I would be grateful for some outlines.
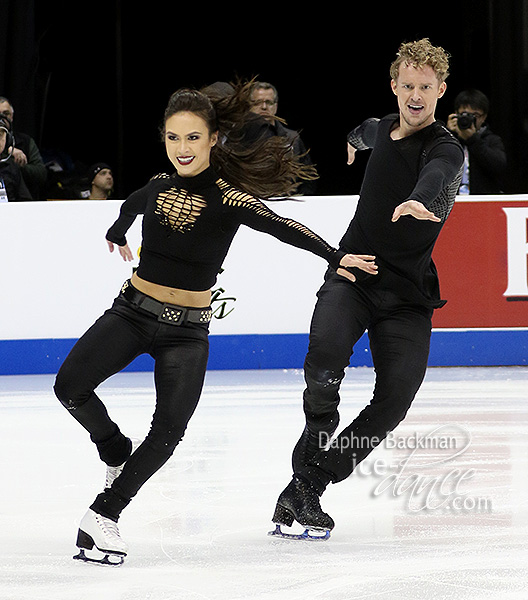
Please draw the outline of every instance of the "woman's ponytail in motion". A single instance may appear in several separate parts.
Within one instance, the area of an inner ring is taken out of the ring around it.
[[[211,133],[218,131],[219,136],[218,143],[211,149],[211,164],[221,177],[235,187],[259,198],[281,197],[294,194],[302,181],[318,179],[317,171],[313,165],[305,165],[294,152],[292,141],[284,136],[258,134],[257,120],[262,119],[250,111],[250,102],[252,81],[232,84],[218,83],[204,88],[200,91],[188,89],[179,90],[171,96],[165,114],[164,122],[176,112],[185,111],[193,112],[205,120]]]

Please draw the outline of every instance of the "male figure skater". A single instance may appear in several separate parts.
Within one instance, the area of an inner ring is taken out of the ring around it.
[[[446,303],[440,297],[438,277],[431,256],[435,242],[453,205],[460,180],[463,157],[462,147],[450,132],[434,118],[437,101],[445,94],[449,66],[447,53],[441,48],[433,46],[427,38],[401,45],[390,70],[392,89],[397,98],[399,112],[380,119],[368,119],[348,135],[348,163],[352,164],[357,150],[372,149],[365,175],[356,212],[341,242],[341,249],[350,253],[375,256],[378,274],[356,273],[355,283],[329,271],[320,289],[311,325],[309,348],[304,367],[306,386],[303,397],[306,426],[293,452],[293,479],[279,497],[272,521],[278,525],[274,533],[281,535],[280,525],[291,526],[294,520],[306,527],[305,538],[311,529],[326,530],[327,536],[334,525],[332,518],[321,509],[319,498],[330,482],[337,483],[347,478],[353,470],[404,418],[423,380],[427,366],[433,310]],[[352,423],[345,428],[325,451],[324,444],[334,433],[338,425],[339,388],[355,344],[366,329],[368,333],[376,377],[373,398]]]

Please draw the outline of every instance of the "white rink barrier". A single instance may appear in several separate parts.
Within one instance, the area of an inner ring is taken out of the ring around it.
[[[0,203],[0,246],[2,261],[2,292],[0,296],[0,374],[37,373],[55,373],[77,338],[108,308],[137,263],[124,263],[117,252],[109,253],[105,239],[105,232],[117,217],[121,201],[76,201]],[[213,292],[214,317],[210,327],[211,337],[210,369],[301,368],[307,347],[309,325],[317,292],[326,269],[325,261],[309,253],[282,243],[272,237],[242,226],[236,236]],[[528,304],[517,298],[516,306],[525,308],[526,318],[514,326],[473,327],[450,325],[434,329],[430,363],[434,365],[473,364],[526,364],[527,354]],[[317,196],[267,202],[279,214],[296,219],[336,246],[354,213],[357,196]],[[372,360],[365,335],[356,347],[351,366],[370,365]],[[136,255],[140,245],[141,217],[128,233],[129,243]],[[153,366],[150,357],[139,357],[128,370],[148,370]],[[515,198],[516,206],[528,206],[527,197]],[[436,262],[442,277],[442,256]],[[496,202],[504,202],[506,197],[497,197]],[[468,239],[460,241],[463,248]]]

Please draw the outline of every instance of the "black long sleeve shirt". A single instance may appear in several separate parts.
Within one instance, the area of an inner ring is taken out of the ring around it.
[[[123,202],[118,219],[107,232],[106,239],[120,246],[126,245],[126,233],[139,214],[143,214],[141,251],[137,275],[145,280],[165,286],[194,291],[203,291],[212,288],[233,239],[240,225],[246,225],[253,229],[269,234],[286,243],[311,252],[323,258],[335,269],[345,253],[332,247],[311,230],[296,221],[279,216],[258,199],[233,187],[223,180],[210,167],[194,177],[180,177],[177,173],[155,177],[142,188],[132,194]]]
[[[379,270],[378,275],[372,276],[360,274],[363,284],[379,286],[391,290],[405,300],[432,307],[441,307],[445,302],[440,297],[438,278],[432,256],[434,245],[454,203],[460,180],[464,156],[461,145],[444,126],[436,122],[409,136],[394,141],[390,136],[391,131],[398,122],[398,115],[390,115],[380,120],[370,118],[349,134],[348,141],[359,150],[372,149],[366,169],[356,213],[341,241],[341,248],[347,252],[375,255]],[[416,219],[408,214],[395,222],[391,220],[395,207],[408,200],[418,200],[443,221],[439,223]]]

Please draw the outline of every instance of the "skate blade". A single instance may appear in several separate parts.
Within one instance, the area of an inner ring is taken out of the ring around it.
[[[276,524],[275,530],[268,532],[268,535],[283,539],[294,540],[317,541],[327,541],[330,537],[330,530],[309,528],[306,528],[303,533],[295,533],[283,532],[280,524]]]
[[[81,548],[80,547],[78,555],[73,556],[73,560],[78,560],[83,562],[102,565],[109,566],[119,566],[123,564],[125,556],[121,555],[98,551],[100,552],[98,553],[94,551],[94,555],[87,555],[85,549]]]

